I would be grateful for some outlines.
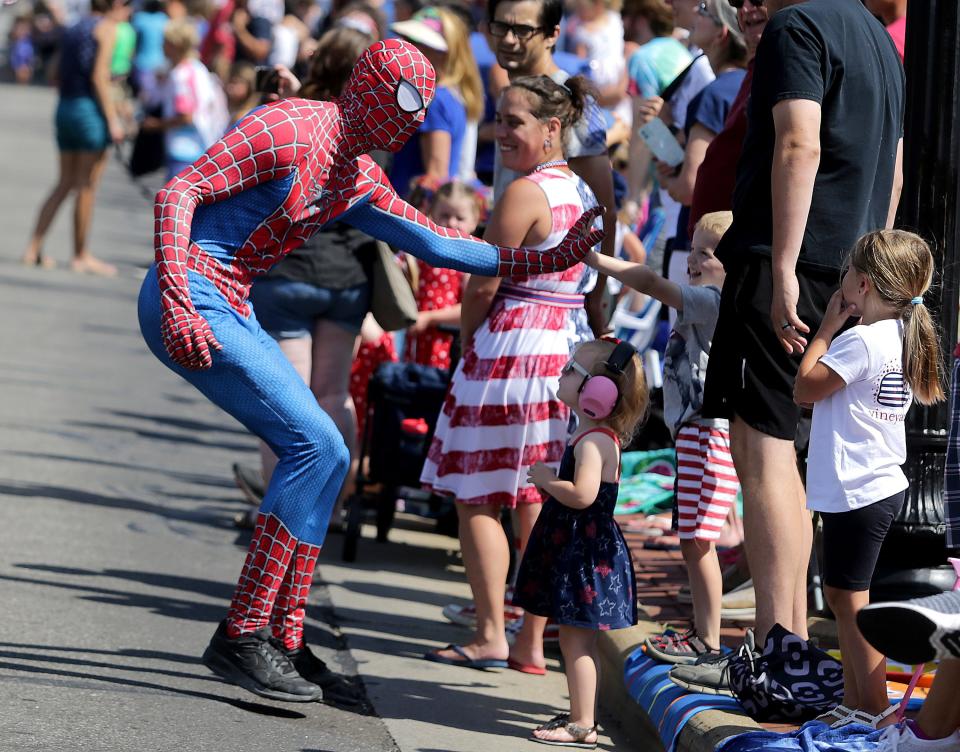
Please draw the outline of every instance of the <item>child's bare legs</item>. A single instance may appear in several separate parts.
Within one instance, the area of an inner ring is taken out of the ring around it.
[[[543,636],[547,621],[546,617],[525,613],[523,625],[516,638],[511,650],[511,657],[520,664],[533,665],[541,668],[545,666],[545,659],[543,651]],[[521,558],[529,540],[530,534],[542,507],[542,504],[518,504],[515,510],[515,519],[518,524],[517,534],[520,540],[520,549],[519,554]]]
[[[869,603],[869,591],[854,591],[826,586],[825,593],[827,601],[836,618],[841,652],[844,666],[844,697],[842,704],[851,709],[860,709],[872,715],[878,715],[889,707],[886,685],[886,659],[864,639],[856,624],[855,616],[858,611]],[[880,726],[888,725],[897,721],[893,714],[881,722]]]
[[[477,622],[475,633],[471,641],[462,648],[471,659],[495,659],[504,660],[510,655],[504,625],[504,611],[505,583],[509,567],[509,545],[499,518],[500,506],[489,504],[471,505],[457,503],[461,549],[467,578],[472,591],[476,610]],[[462,657],[449,650],[440,650],[436,654],[455,661],[463,661]]]
[[[571,703],[570,714],[570,723],[585,728],[592,729],[597,723],[595,718],[598,677],[597,630],[560,625],[560,645],[563,656]],[[565,727],[546,729],[536,729],[532,733],[536,738],[553,741],[572,741],[573,737]],[[581,741],[592,742],[597,741],[597,732],[593,730]]]
[[[720,649],[720,613],[722,593],[722,574],[714,543],[708,540],[695,539],[681,539],[680,543],[682,555],[687,566],[694,610],[694,624],[697,634],[710,650]]]
[[[948,659],[940,662],[931,688],[915,720],[925,735],[932,739],[941,739],[949,736],[960,728],[960,704],[957,700],[957,696],[960,691],[960,659]]]

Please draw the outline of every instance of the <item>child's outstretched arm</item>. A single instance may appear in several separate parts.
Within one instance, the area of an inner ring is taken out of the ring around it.
[[[528,480],[562,504],[573,509],[585,509],[595,503],[606,466],[617,468],[619,461],[619,452],[613,440],[608,435],[597,433],[586,437],[576,445],[574,452],[576,460],[575,478],[572,482],[558,479],[556,471],[541,461],[535,464],[528,470]]]
[[[682,310],[682,298],[680,286],[658,274],[652,269],[644,264],[625,261],[621,259],[600,254],[590,251],[582,262],[594,268],[600,273],[616,278],[628,287],[657,299],[662,303],[677,310]]]
[[[811,404],[824,399],[846,386],[846,382],[832,369],[819,361],[827,351],[833,338],[854,312],[844,303],[841,290],[837,290],[830,299],[820,327],[806,349],[795,380],[794,395],[795,402],[802,405]]]

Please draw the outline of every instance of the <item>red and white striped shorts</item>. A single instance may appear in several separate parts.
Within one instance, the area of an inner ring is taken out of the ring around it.
[[[728,430],[716,427],[689,424],[681,427],[676,437],[677,474],[678,534],[681,539],[717,540],[725,520],[731,507],[736,501],[739,485],[731,454]]]

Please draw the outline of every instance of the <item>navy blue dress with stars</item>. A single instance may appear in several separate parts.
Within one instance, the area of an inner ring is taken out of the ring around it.
[[[637,624],[634,572],[629,550],[613,516],[619,482],[602,482],[595,503],[584,509],[571,509],[550,496],[546,501],[535,525],[521,563],[515,588],[514,604],[533,614],[549,617],[559,624],[601,630],[620,629]],[[616,435],[608,429],[600,427],[584,432],[566,447],[558,473],[559,480],[573,481],[575,472],[574,448],[583,437],[593,432],[608,433],[619,444]]]

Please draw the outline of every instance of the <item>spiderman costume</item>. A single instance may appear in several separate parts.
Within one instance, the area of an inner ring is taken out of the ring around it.
[[[370,47],[360,58],[340,98],[330,102],[289,99],[255,109],[157,194],[155,209],[155,261],[142,286],[139,301],[140,328],[150,349],[161,361],[268,443],[279,460],[259,511],[258,520],[229,611],[204,655],[204,662],[219,675],[260,695],[303,702],[319,698],[319,688],[292,675],[288,656],[303,653],[303,615],[315,565],[350,458],[337,429],[270,336],[262,330],[247,300],[251,281],[330,222],[343,221],[406,250],[432,264],[487,276],[523,276],[561,270],[578,262],[603,234],[591,228],[599,209],[584,214],[559,247],[547,253],[494,246],[459,232],[438,226],[397,197],[383,173],[366,154],[375,149],[397,151],[417,129],[435,92],[433,67],[413,46],[398,40],[385,40]]]

